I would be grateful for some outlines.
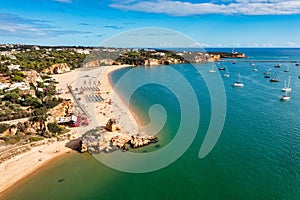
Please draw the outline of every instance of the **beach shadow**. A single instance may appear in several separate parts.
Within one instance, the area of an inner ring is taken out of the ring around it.
[[[69,148],[76,151],[79,151],[80,147],[80,138],[75,139],[71,140],[67,143],[66,143],[65,147]]]

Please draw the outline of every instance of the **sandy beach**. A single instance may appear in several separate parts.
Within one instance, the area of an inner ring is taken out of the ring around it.
[[[68,133],[72,135],[71,139],[78,138],[86,131],[97,126],[104,126],[109,118],[113,117],[119,120],[124,120],[122,124],[120,124],[123,129],[132,133],[139,128],[133,114],[129,112],[126,105],[119,96],[113,94],[113,87],[109,76],[113,71],[129,66],[127,65],[120,65],[116,66],[107,66],[91,68],[87,69],[83,68],[74,70],[66,73],[52,76],[54,78],[58,81],[57,89],[61,89],[62,93],[59,97],[64,98],[68,98],[74,100],[73,96],[69,91],[66,84],[70,84],[73,88],[85,85],[80,81],[86,81],[86,78],[95,78],[94,85],[98,85],[100,89],[99,94],[103,99],[103,101],[90,103],[82,102],[83,93],[80,101],[78,102],[85,110],[89,116],[90,122],[89,126],[84,127],[74,128]],[[45,142],[48,140],[45,140],[44,144],[34,147],[30,147],[30,150],[16,156],[10,159],[0,163],[0,194],[19,181],[35,171],[40,169],[50,161],[59,156],[68,153],[74,153],[74,151],[65,146],[70,140],[50,142]]]

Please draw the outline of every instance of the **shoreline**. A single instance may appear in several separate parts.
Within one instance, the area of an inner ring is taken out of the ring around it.
[[[1,163],[0,164],[0,196],[6,191],[11,188],[17,183],[25,179],[32,174],[46,166],[48,163],[57,159],[68,153],[77,152],[66,146],[67,143],[71,141],[75,138],[79,138],[83,133],[79,134],[77,129],[71,129],[72,136],[71,140],[60,141],[56,141],[52,143],[46,143],[47,139],[45,139],[45,144],[38,146],[33,147],[28,151],[24,152]],[[115,94],[118,100],[112,103],[121,109],[113,114],[128,115],[134,126],[138,127],[138,120],[134,116],[134,114],[130,111],[125,102],[116,91],[113,90],[114,86],[111,77],[112,73],[117,70],[131,66],[129,65],[114,65],[112,66],[103,66],[102,70],[106,68],[106,69],[100,78],[101,82],[101,88],[104,90],[109,90]],[[81,70],[86,71],[101,69],[101,67],[94,67],[87,70],[82,68],[74,70],[70,72],[56,75],[53,76],[54,78],[61,79],[57,88],[62,88],[65,92],[67,89],[66,83],[72,83],[78,78],[78,74]],[[104,126],[109,118],[109,116],[104,116],[99,114],[95,112],[96,121]],[[63,94],[62,96],[66,98],[70,97],[70,94]],[[98,103],[94,103],[93,107],[96,108]],[[104,105],[108,104],[108,102],[100,102]],[[75,78],[75,80],[68,80],[71,78]],[[112,111],[112,106],[108,110]],[[71,73],[76,74],[72,77]],[[123,114],[125,108],[126,114]],[[76,131],[76,136],[73,135]],[[71,97],[72,101],[75,100]]]

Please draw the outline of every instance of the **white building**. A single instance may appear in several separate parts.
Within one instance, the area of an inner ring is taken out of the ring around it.
[[[20,72],[21,68],[20,70],[20,65],[11,65],[13,64],[9,65],[6,67],[10,70],[9,71],[15,70],[19,70]]]

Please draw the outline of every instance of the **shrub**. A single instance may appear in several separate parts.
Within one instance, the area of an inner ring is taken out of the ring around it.
[[[47,126],[48,130],[52,133],[56,134],[60,134],[61,133],[63,129],[55,122],[51,123],[48,123]]]
[[[10,127],[9,124],[0,124],[0,133],[2,133],[8,129]]]

